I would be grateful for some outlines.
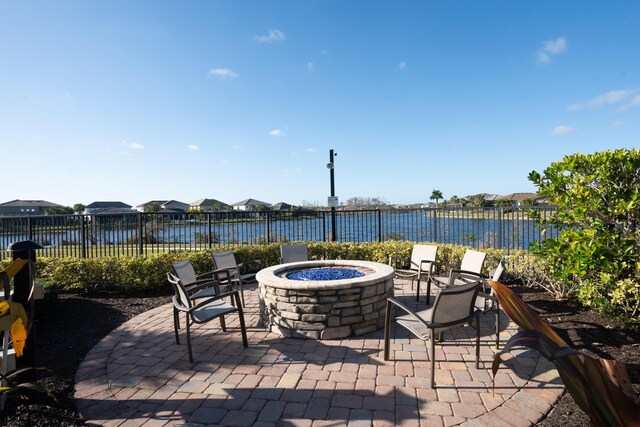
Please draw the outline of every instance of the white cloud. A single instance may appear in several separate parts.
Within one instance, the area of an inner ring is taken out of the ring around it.
[[[307,70],[310,72],[314,71],[315,67],[315,64],[312,62],[307,62]]]
[[[619,111],[625,111],[631,108],[638,106],[640,106],[640,95],[637,95],[631,99],[631,101],[619,107]]]
[[[253,39],[254,40],[258,42],[262,43],[266,42],[281,41],[285,40],[285,35],[280,31],[276,29],[272,29],[271,31],[270,29],[267,35],[258,36],[254,36]]]
[[[624,123],[624,122],[620,120],[616,120],[612,122],[612,126],[615,127],[621,127]]]
[[[130,149],[139,150],[144,149],[144,147],[142,144],[129,142],[127,141],[122,141],[120,145],[123,147],[130,148]]]
[[[614,90],[603,93],[586,102],[573,104],[567,107],[569,111],[574,111],[589,108],[593,108],[621,103],[636,94],[640,94],[640,89],[623,89],[619,90]],[[634,105],[628,106],[631,104],[636,103],[640,106],[640,96],[636,96],[627,104],[620,107],[623,111],[634,106]]]
[[[310,153],[314,153],[317,152],[317,149],[313,148],[308,148],[307,147],[306,152]]]
[[[215,69],[210,69],[208,75],[213,76],[221,78],[235,78],[239,75],[230,69],[224,68],[217,68]]]
[[[398,69],[405,69],[407,65],[405,61],[403,61],[398,64]]]
[[[286,136],[285,132],[279,129],[275,129],[270,132],[269,133],[270,136],[277,137],[282,137]]]
[[[570,134],[575,132],[578,130],[577,129],[564,125],[560,125],[556,127],[551,131],[551,135],[557,136]]]
[[[188,146],[187,144],[187,148],[191,151],[196,151],[200,148],[198,146],[193,144],[189,144]]]
[[[545,41],[543,43],[543,47],[537,51],[536,56],[536,61],[538,65],[545,65],[549,63],[553,57],[565,51],[567,47],[567,43],[565,37],[559,37],[558,39]]]

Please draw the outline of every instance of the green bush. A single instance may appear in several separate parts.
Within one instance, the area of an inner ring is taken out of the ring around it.
[[[543,240],[535,250],[546,263],[556,289],[563,295],[575,293],[584,305],[596,308],[605,314],[638,317],[638,287],[640,283],[637,266],[640,259],[640,184],[640,150],[619,149],[586,155],[576,154],[564,157],[562,161],[553,163],[541,174],[534,171],[528,177],[538,188],[538,194],[547,197],[550,203],[557,205],[557,211],[547,219],[532,215],[543,229],[551,227],[560,231],[557,238]]]
[[[212,270],[211,250],[195,252],[170,252],[142,257],[108,257],[87,259],[75,258],[55,258],[39,257],[38,262],[38,278],[48,286],[65,291],[79,291],[83,292],[106,291],[125,293],[170,291],[170,286],[166,279],[166,274],[170,269],[172,264],[184,259],[190,259],[196,271],[202,273]],[[309,242],[309,254],[320,259],[350,259],[367,260],[387,264],[391,255],[409,258],[414,242],[391,241],[382,243],[366,243],[362,244]],[[243,263],[245,271],[256,271],[260,268],[277,264],[280,256],[280,244],[216,248],[216,251],[229,249],[233,251],[238,263]],[[467,247],[440,243],[438,257],[441,262],[458,266]],[[501,250],[487,249],[488,256],[484,272],[488,275],[505,253]],[[259,265],[252,262],[258,259]]]

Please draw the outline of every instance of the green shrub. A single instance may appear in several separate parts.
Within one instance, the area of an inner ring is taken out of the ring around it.
[[[547,197],[550,203],[557,205],[557,211],[548,218],[542,218],[533,211],[532,216],[544,230],[550,227],[560,230],[557,238],[543,240],[534,251],[539,254],[548,266],[547,270],[553,278],[554,287],[562,294],[569,295],[577,291],[578,297],[583,304],[597,308],[607,315],[638,316],[637,303],[638,270],[637,266],[640,259],[640,232],[637,226],[640,220],[640,149],[622,149],[585,155],[579,154],[568,155],[561,161],[552,163],[542,174],[534,171],[528,177],[538,188],[538,194]]]
[[[166,274],[170,269],[172,264],[184,259],[190,259],[197,273],[204,273],[212,270],[211,250],[193,252],[169,252],[142,257],[109,257],[85,259],[77,258],[55,258],[39,257],[38,262],[38,278],[47,285],[60,290],[85,292],[106,291],[125,293],[170,291],[170,286],[166,279]],[[320,259],[354,259],[388,263],[390,255],[409,258],[414,242],[391,241],[380,243],[336,243],[308,242],[309,254]],[[264,267],[277,264],[280,256],[280,244],[275,243],[266,245],[215,248],[216,251],[232,249],[238,263],[242,263],[244,272],[257,270]],[[439,261],[458,266],[467,247],[447,244],[440,244],[439,249]],[[488,256],[484,272],[488,275],[505,253],[501,250],[487,249]],[[253,263],[258,260],[259,264]]]

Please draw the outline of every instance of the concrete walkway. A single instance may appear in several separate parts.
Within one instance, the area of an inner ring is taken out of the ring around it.
[[[266,332],[259,327],[257,290],[255,285],[245,290],[249,348],[243,350],[236,317],[229,315],[227,333],[222,332],[217,321],[194,328],[193,339],[195,364],[188,361],[185,332],[182,328],[181,345],[176,345],[173,334],[171,305],[165,305],[142,314],[115,329],[88,353],[77,373],[75,396],[79,410],[88,424],[114,426],[217,425],[240,426],[380,426],[384,425],[421,426],[530,426],[545,416],[562,393],[563,386],[552,364],[529,350],[516,350],[505,356],[493,390],[490,366],[494,354],[493,315],[483,316],[481,350],[483,369],[474,369],[474,329],[465,326],[444,334],[444,343],[436,346],[436,391],[429,388],[430,364],[425,341],[413,339],[400,327],[395,328],[391,362],[384,362],[382,331],[343,340],[319,341],[284,338]],[[415,308],[415,296],[408,283],[397,281],[395,293],[400,300]],[[517,329],[504,314],[501,337],[503,343]]]

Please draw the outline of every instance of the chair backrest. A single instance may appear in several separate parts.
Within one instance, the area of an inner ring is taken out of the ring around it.
[[[435,262],[437,254],[438,249],[438,245],[428,245],[418,244],[413,246],[411,257],[411,264],[410,269],[417,270],[419,266],[421,261]]]
[[[234,255],[232,251],[226,251],[222,252],[216,252],[212,253],[212,258],[216,269],[235,268],[237,267],[237,263]]]
[[[501,277],[505,270],[503,263],[500,261],[494,272],[492,276],[492,280],[498,282],[501,278]]]
[[[188,259],[172,265],[172,269],[175,273],[175,277],[181,281],[183,285],[188,285],[197,281],[197,277],[194,269],[190,261]]]
[[[287,263],[303,261],[308,261],[308,248],[306,244],[283,244],[281,247],[281,263]]]
[[[184,307],[191,307],[192,303],[188,296],[188,294],[182,282],[178,277],[171,273],[167,273],[167,279],[171,284],[174,290],[176,300]]]
[[[481,286],[481,281],[476,281],[464,285],[448,287],[440,290],[436,298],[431,314],[431,322],[445,326],[458,324],[471,317],[475,310],[475,301]]]
[[[465,253],[462,260],[460,268],[462,270],[474,272],[480,274],[486,257],[486,253],[468,249]]]

